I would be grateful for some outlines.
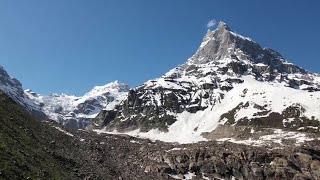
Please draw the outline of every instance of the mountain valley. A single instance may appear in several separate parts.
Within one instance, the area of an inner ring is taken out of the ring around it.
[[[148,81],[137,87],[131,88],[126,84],[116,81],[101,86],[97,86],[82,96],[59,94],[41,95],[31,90],[24,90],[21,83],[6,72],[4,68],[0,66],[0,179],[177,179],[320,179],[320,75],[306,70],[291,63],[279,53],[271,49],[261,47],[256,41],[235,33],[225,22],[220,22],[215,30],[209,29],[198,49],[185,63],[174,68],[160,77]]]

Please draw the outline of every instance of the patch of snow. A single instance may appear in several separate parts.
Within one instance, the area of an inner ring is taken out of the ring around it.
[[[210,178],[204,175],[206,174],[202,173],[202,179],[206,180],[210,180]]]
[[[253,146],[260,146],[264,144],[264,142],[260,140],[254,140],[250,138],[246,140],[237,140],[233,138],[220,138],[222,139],[218,139],[216,140],[220,142],[224,142],[226,141],[231,142],[237,144],[243,144]]]
[[[254,42],[251,38],[243,36],[234,32],[231,31],[229,32],[235,36],[248,41]]]
[[[130,143],[133,143],[140,144],[140,142],[134,140],[130,140]]]
[[[73,137],[74,135],[64,130],[59,127],[53,126],[53,127],[61,132],[62,132],[67,135]]]
[[[256,63],[255,66],[259,66],[261,67],[268,66],[266,64],[260,63]]]
[[[251,134],[255,132],[255,131],[252,127],[250,131]]]
[[[299,145],[305,142],[314,140],[314,138],[311,138],[306,135],[307,134],[296,132],[288,131],[284,131],[280,129],[276,129],[274,132],[274,134],[262,136],[259,138],[264,141],[270,141],[275,142],[279,144],[283,144],[280,142],[283,140],[294,140],[296,141],[296,145]]]
[[[190,180],[194,178],[193,177],[197,176],[193,173],[189,172],[187,172],[189,173],[184,175],[184,176],[186,180]]]
[[[179,179],[180,180],[184,178],[182,178],[178,175],[170,174],[168,175],[174,179]]]
[[[166,152],[176,151],[185,150],[188,148],[173,148],[169,150],[166,150]]]
[[[274,143],[281,145],[283,145],[282,141],[285,140],[291,140],[295,141],[295,145],[300,145],[306,142],[316,140],[313,138],[311,138],[306,135],[306,134],[298,132],[288,131],[284,131],[280,129],[275,129],[273,134],[268,135],[264,135],[258,138],[259,139],[254,139],[250,138],[245,140],[239,140],[232,138],[223,138],[216,140],[222,142],[226,141],[238,144],[243,144],[253,146],[263,146],[267,144]]]
[[[197,175],[193,174],[195,173],[188,172],[188,173],[183,175],[183,177],[182,179],[179,175],[169,174],[169,176],[175,179],[190,180]]]

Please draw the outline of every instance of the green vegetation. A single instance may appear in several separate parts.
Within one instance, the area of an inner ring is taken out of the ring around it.
[[[72,178],[71,174],[65,171],[70,164],[63,162],[55,156],[53,152],[48,149],[52,145],[54,137],[59,136],[51,126],[44,124],[33,118],[18,105],[0,91],[0,168],[0,179],[37,179],[41,178],[52,179],[65,179]],[[70,141],[70,138],[65,137],[61,142]]]

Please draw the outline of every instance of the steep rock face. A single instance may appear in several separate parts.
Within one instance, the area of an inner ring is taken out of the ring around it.
[[[320,102],[320,75],[309,72],[288,62],[276,51],[264,48],[249,38],[244,37],[235,33],[224,23],[220,22],[217,29],[213,31],[209,30],[195,54],[184,64],[173,69],[160,78],[149,81],[130,91],[127,99],[113,110],[112,117],[108,111],[103,111],[95,120],[101,126],[110,131],[115,130],[123,132],[139,129],[140,133],[146,132],[147,136],[156,129],[175,137],[193,134],[195,139],[201,140],[201,133],[212,131],[220,124],[252,124],[253,119],[259,119],[257,124],[265,124],[269,127],[275,127],[273,123],[268,123],[266,116],[273,116],[277,113],[277,124],[282,124],[283,128],[287,127],[285,121],[297,120],[294,126],[298,129],[305,124],[317,125],[316,121],[320,120],[320,115],[318,111]],[[297,114],[285,115],[285,109],[297,106],[306,109]],[[239,109],[228,115],[229,119],[223,116],[234,109]],[[302,118],[309,123],[298,123]],[[181,134],[182,128],[185,133]],[[237,106],[242,103],[241,107]],[[248,106],[243,106],[248,103]]]
[[[14,78],[10,77],[10,76],[2,66],[0,66],[0,90],[10,97],[19,104],[26,108],[28,112],[42,119],[46,119],[46,115],[42,112],[40,107],[35,103],[25,94],[21,84],[20,81]]]
[[[69,128],[75,129],[84,128],[91,123],[91,119],[96,117],[99,112],[104,109],[109,110],[113,109],[115,105],[119,104],[123,100],[126,98],[129,89],[128,85],[116,81],[102,86],[97,86],[83,96],[79,97],[63,94],[54,94],[47,96],[42,96],[33,92],[30,90],[25,91],[29,98],[36,102],[40,106],[50,119],[54,120],[60,123]]]

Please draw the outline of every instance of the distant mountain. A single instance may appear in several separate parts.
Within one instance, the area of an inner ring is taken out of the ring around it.
[[[28,112],[37,117],[44,119],[46,118],[46,115],[42,112],[40,107],[25,94],[21,84],[19,80],[16,79],[9,76],[9,75],[1,65],[0,67],[0,90],[2,91],[18,103],[24,107],[25,107]]]
[[[142,85],[129,91],[128,97],[113,110],[103,110],[95,120],[98,127],[107,131],[122,132],[138,136],[167,141],[188,142],[195,142],[212,138],[232,138],[241,131],[234,127],[248,127],[253,132],[259,128],[277,128],[295,131],[312,132],[319,132],[320,108],[320,75],[306,70],[291,63],[277,52],[271,49],[264,48],[250,38],[244,37],[232,31],[225,22],[220,22],[216,30],[208,30],[197,52],[183,64],[171,70],[162,77],[148,81]],[[228,129],[223,131],[228,133],[219,133],[221,128]]]
[[[49,118],[58,122],[69,128],[75,129],[84,128],[91,123],[91,119],[95,118],[101,110],[109,110],[114,108],[114,106],[118,104],[127,97],[127,93],[129,89],[128,85],[116,81],[102,86],[97,86],[83,96],[81,97],[63,94],[52,94],[48,96],[43,96],[33,92],[30,90],[24,90],[27,97],[37,104]]]
[[[0,67],[0,90],[6,94],[19,104],[26,108],[28,112],[42,120],[50,119],[58,122],[69,128],[75,129],[84,128],[91,123],[91,119],[96,117],[101,110],[109,110],[126,98],[129,90],[129,86],[123,83],[119,83],[118,81],[112,82],[102,86],[97,86],[81,97],[63,94],[53,94],[46,96],[38,94],[28,89],[24,90],[20,81],[10,76],[1,65]]]

